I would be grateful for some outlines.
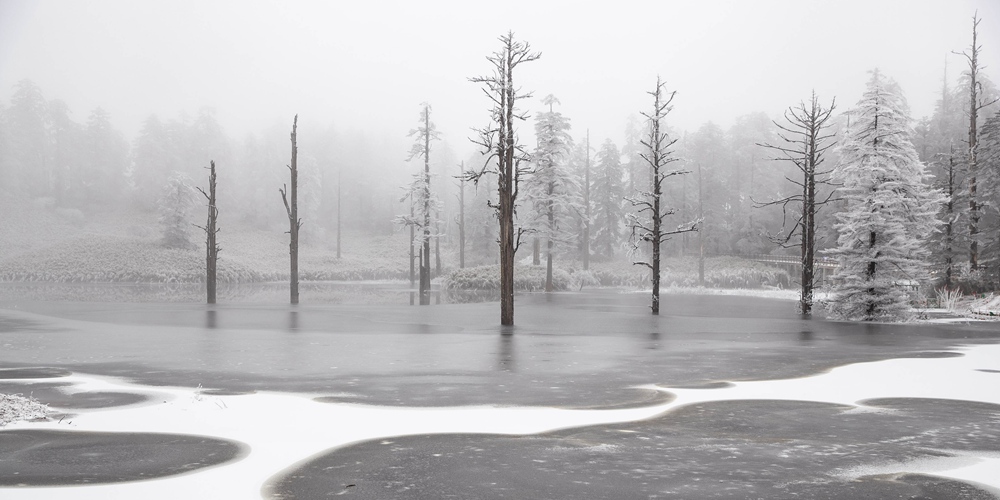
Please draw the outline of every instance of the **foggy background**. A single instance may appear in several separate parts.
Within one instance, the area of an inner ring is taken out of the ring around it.
[[[172,282],[197,283],[203,278],[198,225],[204,218],[204,199],[192,188],[205,185],[209,160],[218,164],[222,282],[275,281],[287,278],[287,217],[277,190],[288,180],[291,120],[297,113],[304,280],[404,279],[408,274],[408,232],[393,220],[409,211],[404,188],[423,161],[406,161],[424,101],[442,138],[431,145],[432,194],[443,202],[435,229],[435,277],[458,268],[459,169],[480,167],[483,160],[469,138],[488,122],[490,102],[469,78],[491,73],[486,57],[500,48],[497,38],[510,30],[542,57],[518,68],[514,83],[535,96],[517,103],[529,120],[517,124],[521,145],[534,150],[534,124],[546,94],[556,96],[574,142],[569,166],[580,179],[589,157],[593,175],[611,171],[623,185],[592,197],[595,214],[614,203],[618,222],[593,221],[593,260],[621,265],[614,284],[639,284],[641,271],[625,258],[624,198],[647,182],[637,146],[657,75],[677,94],[666,120],[681,165],[693,173],[670,180],[665,202],[678,211],[672,225],[697,218],[699,201],[703,201],[705,255],[718,256],[782,252],[766,236],[782,230],[781,208],[754,209],[755,203],[785,197],[797,187],[785,180],[794,167],[767,160],[771,154],[756,144],[778,141],[772,121],[816,92],[822,105],[838,100],[832,133],[839,133],[844,115],[859,99],[874,67],[899,84],[909,104],[920,158],[928,163],[961,139],[964,57],[954,54],[970,47],[973,14],[979,11],[983,74],[989,80],[1000,65],[1000,1],[873,1],[623,2],[595,5],[566,2],[505,2],[502,7],[468,2],[68,1],[0,0],[0,209],[0,281]],[[487,204],[496,187],[488,177],[478,189],[467,188],[465,201],[467,266],[496,263],[496,220]],[[684,258],[696,253],[695,235],[683,234],[664,245],[666,255]],[[559,266],[572,273],[585,245],[580,241],[557,247]],[[834,244],[833,207],[818,215],[820,250]],[[985,95],[996,95],[996,86],[985,80]],[[754,275],[741,281],[759,286],[764,279]],[[945,89],[951,105],[939,106]]]
[[[487,103],[478,87],[466,79],[489,71],[485,57],[498,48],[496,37],[510,29],[542,54],[542,60],[524,67],[519,83],[539,98],[550,93],[558,96],[578,138],[588,128],[596,139],[622,140],[626,117],[645,109],[657,73],[679,94],[668,122],[674,129],[692,131],[709,120],[726,129],[736,117],[756,110],[774,114],[807,97],[812,89],[849,107],[860,97],[869,70],[876,67],[899,82],[908,97],[914,118],[931,114],[947,59],[950,79],[956,81],[964,61],[952,54],[970,45],[971,14],[977,10],[984,20],[980,31],[988,73],[1000,58],[1000,3],[986,0],[812,1],[683,1],[597,3],[505,1],[502,8],[479,2],[128,1],[1,1],[0,9],[0,96],[8,97],[15,82],[28,77],[50,98],[64,99],[78,121],[97,105],[108,111],[115,126],[131,139],[151,112],[167,120],[210,106],[225,132],[238,138],[278,123],[286,127],[298,112],[305,137],[330,124],[399,142],[400,160],[405,156],[404,134],[413,126],[420,102],[429,102],[444,140],[461,157],[472,151],[469,128],[486,124]],[[532,114],[542,108],[537,100],[523,103]],[[531,144],[531,126],[521,128],[521,137]]]

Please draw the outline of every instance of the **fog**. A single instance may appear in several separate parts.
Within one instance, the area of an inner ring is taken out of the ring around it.
[[[514,84],[535,96],[517,102],[527,119],[518,126],[521,145],[532,151],[536,121],[545,95],[556,95],[573,143],[564,164],[581,183],[587,169],[614,181],[601,186],[591,177],[593,214],[591,241],[586,242],[582,212],[565,212],[561,224],[573,233],[555,245],[559,268],[571,273],[590,258],[625,267],[610,284],[640,284],[624,257],[629,246],[623,201],[649,181],[640,154],[641,113],[649,109],[658,75],[676,96],[665,124],[678,141],[673,152],[693,174],[671,179],[663,192],[678,225],[702,216],[699,246],[687,232],[663,245],[668,255],[683,259],[700,253],[714,257],[782,252],[769,237],[789,229],[780,207],[759,208],[760,202],[786,197],[796,186],[785,179],[795,167],[766,160],[774,153],[757,145],[779,141],[772,120],[816,92],[824,106],[838,102],[830,131],[835,137],[875,69],[898,83],[908,101],[912,121],[935,116],[912,141],[927,166],[967,134],[961,124],[968,91],[959,82],[968,65],[958,53],[970,47],[973,15],[978,12],[985,96],[994,96],[1000,48],[1000,5],[992,1],[880,1],[628,2],[589,7],[565,2],[507,2],[500,9],[465,2],[65,1],[0,1],[0,214],[0,281],[172,282],[201,283],[199,230],[204,201],[194,187],[204,185],[209,160],[218,163],[220,221],[226,282],[279,281],[286,278],[288,218],[277,192],[288,180],[292,116],[298,115],[300,195],[306,280],[404,279],[410,275],[406,232],[396,219],[409,212],[403,187],[423,162],[407,160],[423,103],[428,103],[441,140],[432,142],[430,160],[432,195],[442,201],[435,225],[435,277],[460,267],[496,263],[496,218],[486,202],[496,191],[489,178],[459,203],[458,167],[482,165],[472,129],[488,125],[490,101],[470,78],[492,73],[489,57],[509,29],[542,57],[517,68]],[[787,280],[736,271],[716,286],[787,285]],[[834,210],[821,210],[817,245],[822,251],[835,245]],[[691,284],[690,275],[665,277],[664,283]],[[524,208],[517,223],[526,225],[538,215]],[[943,83],[950,105],[939,107]],[[465,233],[455,224],[464,211]],[[171,250],[186,249],[182,262]]]
[[[280,123],[286,126],[298,112],[304,133],[329,124],[392,138],[403,137],[414,124],[420,102],[429,102],[444,139],[461,157],[472,151],[469,128],[486,124],[488,102],[467,78],[489,72],[485,56],[498,48],[497,37],[509,29],[543,54],[540,61],[526,66],[518,78],[523,90],[558,96],[578,138],[588,128],[597,141],[609,138],[620,144],[627,117],[644,110],[657,74],[679,93],[669,123],[675,129],[692,131],[710,120],[726,129],[737,116],[760,110],[774,116],[816,90],[822,98],[852,105],[860,95],[869,70],[878,67],[903,86],[915,117],[931,114],[947,59],[950,80],[956,81],[963,61],[950,53],[968,47],[972,14],[977,10],[984,19],[981,32],[988,72],[1000,56],[1000,5],[989,0],[887,1],[622,2],[598,4],[507,2],[501,6],[464,2],[91,1],[87,2],[1,0],[0,9],[0,100],[7,102],[13,85],[26,77],[39,85],[47,97],[65,99],[78,121],[98,105],[108,110],[115,125],[131,139],[151,112],[164,119],[197,114],[202,107],[212,107],[225,132],[236,137]],[[532,114],[542,107],[537,99],[524,102],[523,109]],[[531,126],[520,131],[530,143]]]

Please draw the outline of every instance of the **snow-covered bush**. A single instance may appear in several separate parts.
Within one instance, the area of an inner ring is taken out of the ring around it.
[[[963,296],[962,290],[951,290],[944,288],[940,288],[935,291],[939,307],[946,309],[949,311],[955,311],[957,303],[960,301]]]
[[[447,275],[442,286],[447,290],[499,290],[499,266],[494,265],[460,269],[456,270]],[[521,291],[544,291],[546,269],[539,266],[514,266],[514,289]],[[558,290],[567,290],[571,282],[570,274],[560,269],[553,269],[553,289]]]
[[[33,399],[19,395],[14,395],[0,394],[0,427],[10,423],[21,421],[25,421],[45,418],[49,410],[48,406]]]
[[[789,282],[789,276],[785,270],[750,260],[733,257],[714,257],[705,259],[705,286],[709,288],[741,289],[756,289],[766,287],[780,287]],[[590,270],[601,286],[623,286],[639,288],[649,286],[650,276],[648,268],[624,262],[593,263]],[[666,287],[699,287],[698,260],[692,257],[662,259],[661,267],[661,286]]]

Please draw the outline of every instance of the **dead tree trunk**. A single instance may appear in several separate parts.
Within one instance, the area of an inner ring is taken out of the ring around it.
[[[214,160],[210,162],[209,189],[207,193],[201,187],[197,188],[206,198],[208,205],[208,213],[205,227],[198,226],[206,232],[206,291],[208,304],[215,304],[217,296],[217,269],[218,253],[222,249],[217,245],[218,221],[218,211],[216,203],[216,169]]]
[[[521,170],[520,163],[526,159],[526,152],[515,142],[514,119],[525,120],[525,116],[516,110],[515,103],[518,99],[529,98],[530,94],[517,94],[513,80],[514,70],[519,64],[536,60],[540,57],[540,53],[532,53],[528,43],[515,41],[512,32],[500,37],[502,48],[487,58],[493,66],[494,72],[492,76],[471,78],[472,82],[483,84],[485,92],[493,103],[491,124],[479,130],[479,139],[474,141],[490,154],[482,169],[477,172],[468,173],[469,178],[476,181],[485,173],[491,158],[495,156],[497,160],[495,173],[498,177],[498,201],[497,205],[499,225],[501,325],[513,325],[513,282],[514,256],[520,244],[520,238],[523,232],[520,228],[515,229],[514,221]]]
[[[634,255],[640,250],[640,244],[648,243],[651,248],[651,257],[649,261],[634,261],[633,265],[643,265],[650,269],[652,290],[651,311],[653,315],[659,315],[660,307],[660,283],[661,247],[670,235],[684,233],[697,230],[698,220],[677,226],[674,230],[664,230],[663,223],[666,217],[674,214],[677,210],[663,206],[663,183],[667,178],[689,173],[685,170],[667,170],[667,165],[678,160],[672,156],[671,148],[677,139],[670,140],[661,123],[671,109],[670,105],[676,93],[672,91],[664,101],[663,90],[664,85],[658,76],[655,90],[648,93],[655,98],[652,114],[641,113],[649,120],[649,135],[641,143],[647,151],[639,155],[649,166],[651,183],[649,191],[642,191],[636,197],[626,198],[637,212],[627,215],[630,232],[630,239]]]
[[[828,108],[822,108],[814,91],[809,106],[802,103],[796,108],[789,108],[784,115],[786,124],[774,122],[779,131],[778,135],[784,145],[758,144],[779,154],[771,160],[792,162],[802,174],[802,182],[791,181],[801,189],[801,194],[757,204],[757,207],[780,205],[785,213],[789,204],[799,204],[799,215],[792,229],[785,234],[770,237],[772,241],[783,247],[798,233],[801,261],[801,286],[799,306],[800,312],[805,315],[811,314],[815,284],[815,218],[817,211],[827,200],[817,201],[817,184],[828,184],[827,175],[831,172],[819,170],[824,154],[833,144],[834,134],[824,134],[835,107],[835,99]]]
[[[299,246],[299,230],[303,222],[298,218],[297,205],[297,144],[296,140],[297,126],[297,115],[295,115],[291,135],[291,162],[288,168],[290,172],[290,191],[286,191],[287,186],[283,187],[280,191],[289,221],[289,229],[290,241],[289,245],[290,257],[290,304],[299,304],[298,252]]]
[[[971,271],[976,271],[979,267],[979,244],[978,239],[980,231],[981,205],[977,197],[978,151],[978,141],[979,137],[977,131],[978,111],[998,101],[995,99],[988,102],[983,102],[981,93],[982,83],[979,78],[979,71],[984,68],[979,64],[979,56],[982,49],[977,40],[978,25],[981,20],[977,14],[973,16],[972,43],[969,49],[961,54],[966,58],[969,68],[969,118],[968,135],[967,173],[969,205],[969,224],[968,228],[970,244],[969,249],[969,262]]]

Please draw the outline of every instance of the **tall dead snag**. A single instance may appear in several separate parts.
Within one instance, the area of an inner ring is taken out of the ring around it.
[[[977,197],[978,143],[977,123],[979,110],[996,102],[996,99],[986,102],[982,101],[982,83],[979,78],[979,71],[984,68],[979,62],[979,56],[982,49],[977,40],[977,29],[981,20],[976,13],[973,17],[972,42],[969,49],[960,54],[966,58],[968,63],[969,91],[969,112],[967,174],[969,206],[969,263],[971,271],[976,271],[979,266],[979,226],[981,215],[980,211],[981,205]]]
[[[296,140],[297,120],[297,115],[295,115],[291,134],[291,163],[287,167],[290,172],[290,192],[287,191],[287,185],[279,189],[289,220],[290,248],[290,303],[295,305],[299,303],[298,256],[298,235],[303,222],[298,218],[297,205],[297,144]],[[291,199],[289,204],[288,194]]]
[[[801,189],[800,193],[780,199],[755,204],[757,208],[779,204],[783,211],[783,222],[787,220],[788,205],[798,204],[798,215],[791,229],[786,232],[784,225],[778,234],[769,237],[772,241],[785,248],[793,237],[799,234],[802,274],[799,306],[801,314],[811,314],[813,303],[813,292],[815,285],[814,263],[815,257],[815,216],[818,209],[829,200],[817,201],[817,185],[830,184],[829,178],[830,170],[820,171],[824,153],[834,145],[834,134],[825,132],[835,106],[835,98],[826,109],[819,102],[814,91],[808,106],[801,102],[797,107],[790,107],[784,114],[786,124],[774,122],[779,131],[778,136],[784,141],[779,146],[766,143],[756,144],[778,154],[770,160],[791,162],[802,174],[801,181],[785,177]]]
[[[430,140],[439,138],[434,125],[429,119],[430,113],[430,104],[422,103],[421,124],[417,129],[410,130],[409,136],[417,135],[418,139],[411,149],[410,159],[417,157],[424,157],[424,171],[419,195],[421,214],[420,226],[422,234],[420,238],[422,245],[420,272],[420,305],[430,305],[430,283],[431,279],[430,262],[431,219],[432,201],[430,189],[430,173],[429,164]]]
[[[407,161],[420,157],[424,159],[424,170],[414,175],[411,183],[405,187],[407,194],[403,199],[410,199],[410,216],[398,216],[395,221],[410,227],[411,233],[411,284],[413,279],[413,257],[414,247],[419,245],[419,287],[420,305],[430,305],[430,284],[431,280],[430,263],[431,254],[430,249],[432,223],[437,227],[437,218],[431,218],[432,211],[440,211],[440,202],[432,195],[430,189],[430,172],[429,163],[430,141],[439,139],[434,123],[429,120],[431,107],[423,102],[420,117],[420,125],[409,132],[410,137],[416,135],[417,139],[411,148]],[[432,236],[438,235],[436,230]]]
[[[663,84],[658,76],[655,90],[647,93],[654,97],[654,105],[651,114],[642,113],[648,120],[648,136],[639,143],[646,149],[640,156],[649,166],[651,183],[648,191],[639,190],[637,196],[625,198],[636,211],[625,216],[630,230],[630,241],[635,255],[641,244],[647,243],[651,246],[650,261],[635,261],[633,265],[643,265],[651,270],[652,294],[651,311],[653,315],[659,315],[659,306],[661,245],[671,235],[697,230],[698,221],[684,223],[671,230],[664,230],[663,225],[665,218],[676,213],[675,209],[665,207],[662,202],[663,192],[663,182],[670,177],[690,173],[685,170],[668,170],[666,166],[678,160],[672,156],[671,148],[677,139],[670,140],[661,122],[672,109],[671,103],[677,91],[671,92],[668,97],[663,95]]]
[[[471,140],[483,148],[483,152],[487,157],[482,168],[477,171],[467,171],[465,177],[476,183],[487,173],[495,173],[498,178],[498,203],[492,208],[496,208],[499,222],[501,324],[506,326],[513,325],[513,282],[514,256],[520,244],[523,228],[515,230],[514,223],[520,175],[526,172],[520,165],[528,159],[527,153],[517,142],[514,130],[514,119],[525,121],[528,115],[518,112],[515,106],[517,100],[531,97],[530,93],[520,94],[513,81],[514,70],[518,65],[540,59],[540,53],[532,52],[528,43],[515,41],[512,31],[499,38],[503,48],[487,57],[493,68],[493,75],[470,78],[471,82],[482,84],[484,92],[493,104],[490,124],[478,130],[478,138]],[[496,157],[495,169],[490,168],[490,160]]]
[[[207,304],[216,304],[217,280],[217,267],[218,253],[222,249],[218,246],[216,236],[219,231],[217,224],[218,218],[218,210],[216,204],[216,169],[214,160],[210,162],[209,187],[208,192],[199,187],[195,188],[204,195],[208,204],[208,212],[206,226],[197,226],[206,232],[206,282]]]

